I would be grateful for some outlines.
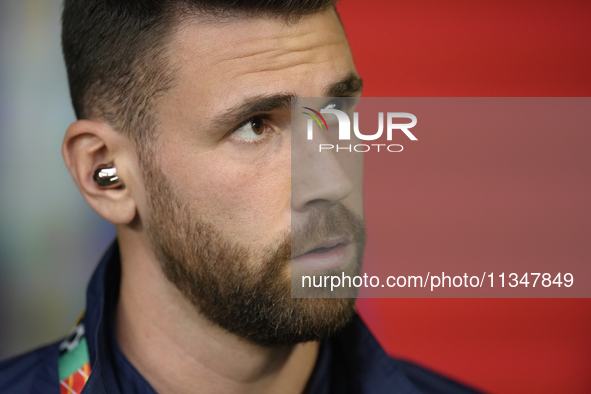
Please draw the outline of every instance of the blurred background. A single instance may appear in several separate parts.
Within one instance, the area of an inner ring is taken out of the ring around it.
[[[66,129],[75,118],[70,102],[65,67],[61,56],[60,41],[61,0],[0,0],[0,354],[1,359],[60,338],[67,332],[85,304],[85,290],[88,279],[102,252],[114,236],[114,228],[91,210],[82,198],[64,165],[61,155],[61,143]]]
[[[0,360],[64,336],[85,304],[85,286],[101,254],[115,235],[113,228],[90,209],[79,194],[61,159],[61,143],[65,130],[74,119],[59,42],[61,0],[0,0]],[[364,96],[430,97],[472,96],[591,96],[591,3],[587,1],[442,1],[342,0],[338,8],[349,38],[358,70],[366,82]],[[501,393],[588,393],[591,389],[591,299],[364,299],[357,302],[360,312],[388,353],[407,358],[490,392]]]

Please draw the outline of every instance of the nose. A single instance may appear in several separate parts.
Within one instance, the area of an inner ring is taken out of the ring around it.
[[[353,173],[355,169],[355,161],[359,160],[359,155],[353,152],[343,151],[337,153],[335,150],[319,150],[319,143],[336,143],[336,141],[326,141],[321,135],[313,141],[307,140],[305,138],[292,136],[291,169],[291,193],[292,211],[302,213],[321,205],[333,205],[340,202],[351,194],[354,188]]]

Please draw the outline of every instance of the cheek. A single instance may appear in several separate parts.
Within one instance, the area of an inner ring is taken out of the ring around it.
[[[211,222],[226,235],[243,243],[266,245],[274,239],[279,232],[289,227],[290,169],[276,160],[257,165],[234,162],[226,158],[220,159],[207,154],[206,163],[195,164],[191,168],[203,168],[199,171],[185,172],[179,177],[180,171],[176,171],[178,182],[182,187],[178,189],[182,199],[190,203],[192,210],[199,218]]]

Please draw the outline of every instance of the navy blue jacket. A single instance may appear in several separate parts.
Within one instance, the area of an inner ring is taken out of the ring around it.
[[[380,394],[393,393],[406,394],[429,393],[455,393],[460,394],[477,393],[473,390],[416,365],[389,357],[380,346],[359,317],[355,316],[351,324],[338,334],[322,342],[318,359],[308,386],[308,394]],[[119,347],[113,331],[113,318],[119,290],[120,276],[120,260],[118,246],[116,241],[105,254],[93,275],[87,290],[86,313],[80,326],[86,341],[91,372],[81,393],[86,394],[128,394],[143,393],[156,394],[154,390],[125,357]],[[49,345],[26,354],[0,363],[0,394],[58,394],[69,391],[61,386],[58,372],[58,357],[65,352],[67,347],[81,338],[73,339],[74,335],[63,342]],[[194,391],[199,394],[199,387]]]

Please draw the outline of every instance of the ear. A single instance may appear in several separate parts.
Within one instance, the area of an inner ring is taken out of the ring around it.
[[[131,189],[134,185],[134,169],[135,146],[131,140],[104,122],[85,120],[78,120],[68,128],[62,146],[62,152],[65,163],[82,195],[90,206],[100,215],[107,220],[115,224],[129,224],[136,215],[137,205],[132,196]],[[102,188],[93,179],[94,172],[101,165],[111,164],[116,167],[118,177],[122,184],[119,188],[111,189]]]

